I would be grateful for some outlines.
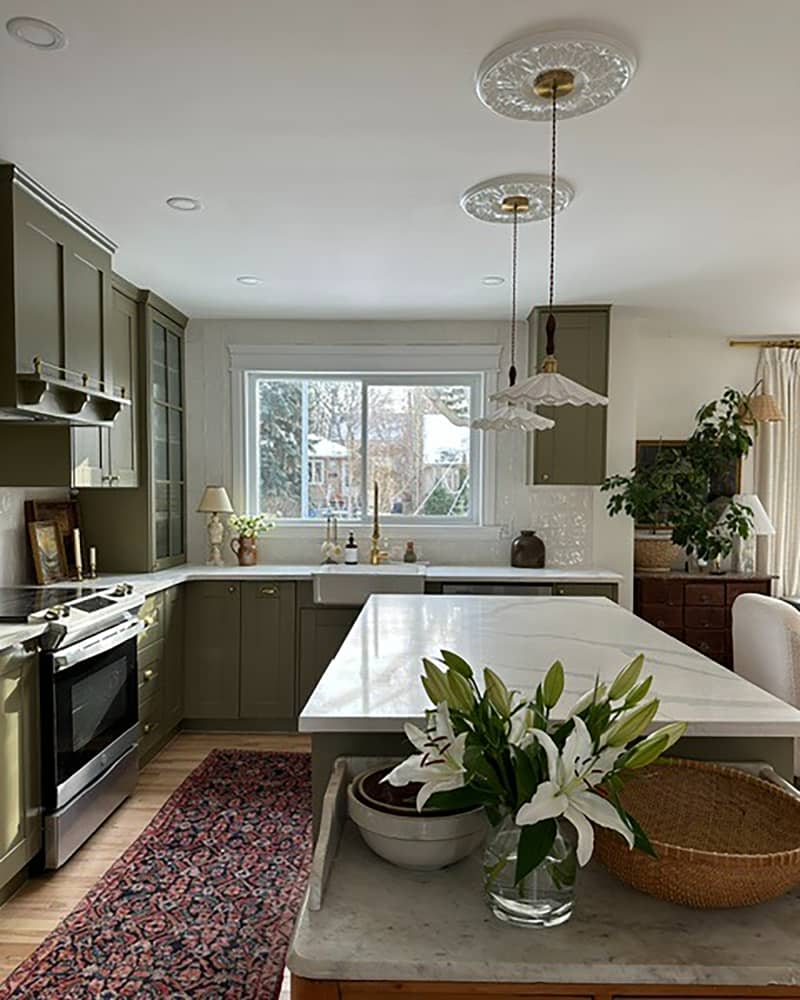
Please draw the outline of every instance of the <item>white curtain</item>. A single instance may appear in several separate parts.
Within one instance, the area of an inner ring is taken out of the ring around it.
[[[784,421],[759,424],[755,450],[756,458],[757,493],[776,528],[776,535],[763,539],[765,543],[760,552],[760,569],[778,576],[775,595],[800,596],[800,349],[768,348],[762,351],[757,376],[763,380],[763,391],[773,394],[785,417]]]

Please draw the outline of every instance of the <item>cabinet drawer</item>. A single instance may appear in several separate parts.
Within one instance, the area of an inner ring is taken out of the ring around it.
[[[138,659],[138,691],[140,704],[152,697],[159,691],[161,684],[162,663],[163,655],[163,642],[159,641],[148,645],[145,649],[139,652]]]
[[[697,606],[690,606],[685,609],[685,624],[688,629],[724,629],[726,625],[726,611],[724,607],[714,606],[701,607]]]
[[[683,616],[684,612],[682,606],[664,605],[643,605],[639,609],[639,616],[664,630],[682,628],[684,623]]]
[[[761,594],[769,596],[771,592],[771,585],[769,581],[727,583],[726,588],[728,605],[732,605],[736,598],[742,594],[748,593]]]
[[[639,597],[642,604],[661,605],[672,605],[679,606],[683,604],[684,598],[684,585],[682,581],[663,579],[640,579],[639,584]]]
[[[700,606],[712,605],[717,606],[725,606],[725,585],[721,583],[705,582],[701,583],[686,583],[685,588],[685,601],[687,605]]]
[[[685,633],[685,643],[712,659],[723,662],[726,656],[726,633],[722,630],[714,630],[692,629],[686,628]]]
[[[163,593],[147,596],[138,615],[145,626],[144,631],[138,635],[138,646],[140,650],[163,637]]]
[[[140,736],[139,747],[140,757],[146,756],[162,735],[162,705],[158,696],[149,698],[140,705]]]

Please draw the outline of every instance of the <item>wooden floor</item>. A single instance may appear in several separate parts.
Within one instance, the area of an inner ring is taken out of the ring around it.
[[[0,982],[58,925],[110,866],[138,836],[171,794],[213,748],[233,748],[284,751],[309,751],[309,738],[290,734],[230,734],[180,733],[143,769],[136,791],[60,870],[30,879],[0,910]]]

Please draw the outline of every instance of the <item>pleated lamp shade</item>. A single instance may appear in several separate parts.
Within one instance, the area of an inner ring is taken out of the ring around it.
[[[507,389],[501,391],[492,396],[493,400],[503,403],[522,403],[534,405],[561,406],[566,405],[608,405],[608,398],[591,390],[555,371],[542,371]]]
[[[528,410],[524,407],[519,407],[510,403],[499,407],[493,412],[484,417],[478,418],[472,421],[471,428],[487,431],[495,431],[516,430],[529,431],[546,430],[556,426],[554,421],[539,414]]]
[[[745,423],[766,422],[776,422],[783,421],[785,417],[775,397],[770,393],[760,393],[750,397],[748,401],[749,412],[746,416]]]

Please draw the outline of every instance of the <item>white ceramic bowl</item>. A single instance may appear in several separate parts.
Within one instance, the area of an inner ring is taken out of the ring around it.
[[[358,828],[364,841],[376,854],[395,865],[412,870],[431,871],[453,864],[467,856],[480,845],[487,831],[487,822],[483,807],[478,807],[467,812],[443,816],[415,815],[397,815],[378,810],[366,804],[356,797],[352,782],[348,788],[348,810],[350,818]]]

